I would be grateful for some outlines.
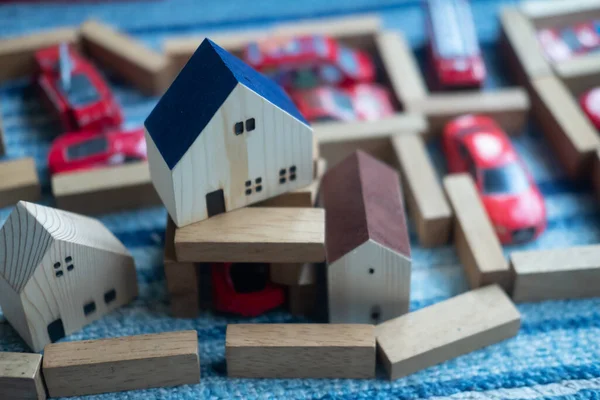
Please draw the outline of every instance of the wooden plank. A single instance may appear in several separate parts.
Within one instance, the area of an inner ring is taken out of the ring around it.
[[[454,231],[455,245],[470,284],[471,288],[475,288],[496,283],[507,289],[510,287],[511,280],[509,266],[503,254],[501,245],[483,205],[471,176],[467,174],[453,174],[444,178],[444,186],[455,216]]]
[[[162,203],[152,184],[147,162],[137,162],[118,166],[112,166],[86,171],[81,171],[54,175],[51,180],[52,192],[59,208],[88,215],[114,212],[158,205]]]
[[[390,379],[394,380],[459,356],[498,342],[516,335],[520,326],[520,314],[511,301],[499,286],[493,285],[471,291],[417,311],[405,315],[376,326],[376,332],[378,351]]]
[[[366,379],[375,377],[375,346],[374,325],[328,324],[237,324],[227,326],[226,339],[226,353],[228,376],[243,378],[343,378]]]
[[[170,70],[169,59],[165,56],[148,48],[141,43],[131,37],[116,31],[112,28],[96,21],[90,20],[81,25],[80,32],[84,46],[89,55],[98,63],[111,70],[147,95],[161,95],[171,82],[172,74]]]
[[[215,216],[203,221],[176,229],[175,244],[177,259],[184,262],[257,262],[277,263],[296,262],[320,262],[324,260],[325,215],[323,209],[303,208],[255,208],[251,207],[236,210]]]
[[[577,97],[586,91],[592,88],[600,85],[600,55],[596,53],[590,53],[559,62],[554,64],[554,68],[558,76],[565,84],[573,95]]]
[[[511,270],[515,278],[514,282],[513,299],[518,302],[541,301],[555,299],[565,299],[595,297],[600,296],[600,245],[589,245],[558,249],[513,252],[510,256]]]
[[[479,91],[444,93],[438,93],[432,94],[420,100],[414,100],[411,104],[411,111],[423,113],[427,118],[429,125],[428,136],[440,136],[446,123],[459,116],[466,114],[483,114],[492,117],[508,134],[517,134],[523,132],[530,106],[529,98],[526,91],[522,88],[508,88],[491,91]]]
[[[589,173],[594,152],[600,147],[600,138],[594,127],[583,113],[578,104],[566,87],[558,78],[551,76],[532,80],[533,93],[532,97],[534,114],[546,137],[563,167],[572,178],[579,178]]]
[[[0,352],[0,398],[9,400],[45,400],[46,396],[45,389],[42,378],[41,370],[42,356],[37,354]]]
[[[44,349],[43,370],[50,397],[60,397],[81,396],[120,391],[174,386],[200,383],[197,331],[180,331],[174,332],[97,340],[91,340],[50,344]]]
[[[34,202],[40,198],[41,194],[41,189],[35,165],[34,159],[29,157],[20,159],[0,162],[0,208],[13,205],[22,200]]]
[[[23,77],[27,77],[33,74],[36,70],[34,56],[35,52],[41,49],[57,45],[61,43],[78,44],[79,38],[77,29],[64,27],[45,31],[40,31],[29,35],[0,40],[0,73],[0,83],[10,80]]]
[[[397,156],[404,185],[408,210],[415,224],[421,246],[426,247],[442,246],[448,242],[450,235],[452,223],[452,213],[437,175],[422,138],[418,135],[403,135],[392,138],[392,144]]]
[[[573,25],[577,23],[590,21],[600,18],[600,3],[596,0],[574,0],[562,1],[530,0],[519,3],[519,9],[526,17],[530,18],[537,28],[559,28]]]
[[[295,316],[313,317],[316,311],[317,303],[317,287],[314,283],[309,285],[304,285],[300,286],[296,285],[288,287],[288,305],[290,313]]]
[[[270,265],[270,278],[272,282],[283,285],[290,286],[296,286],[311,285],[315,283],[316,278],[315,269],[315,265],[311,263],[274,263]]]

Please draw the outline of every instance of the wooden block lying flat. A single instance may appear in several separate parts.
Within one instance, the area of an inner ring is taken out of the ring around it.
[[[426,247],[436,247],[448,243],[452,224],[452,213],[422,138],[418,135],[403,135],[392,138],[392,143],[397,156],[404,185],[409,213],[414,221],[421,246]]]
[[[558,78],[553,76],[537,79],[532,82],[533,90],[533,107],[535,116],[545,135],[563,167],[572,178],[578,178],[587,174],[591,166],[590,162],[596,149],[600,148],[600,137],[594,127],[583,113],[578,104],[566,87]]]
[[[167,57],[148,48],[132,38],[116,31],[110,27],[95,21],[88,21],[81,25],[80,31],[84,47],[90,56],[97,62],[115,73],[132,84],[147,95],[161,95],[171,82],[171,75],[169,62]]]
[[[22,158],[22,159],[0,162],[0,208],[16,204],[20,200],[36,202],[41,196],[41,189],[33,158]]]
[[[47,31],[41,31],[30,35],[0,40],[0,72],[0,83],[17,78],[29,76],[35,72],[35,68],[34,53],[38,50],[63,43],[77,44],[79,38],[77,30],[72,28],[56,28],[58,29]]]
[[[491,117],[509,134],[521,133],[524,128],[530,104],[527,92],[521,88],[510,88],[486,92],[476,91],[469,92],[441,93],[432,94],[420,100],[416,100],[411,103],[411,111],[423,113],[428,119],[430,136],[439,136],[442,132],[445,124],[452,119],[465,114],[483,114]]]
[[[58,207],[62,209],[89,215],[114,212],[158,205],[162,203],[152,184],[147,162],[138,162],[119,166],[114,166],[85,171],[60,174],[56,174],[51,178],[52,192]]]
[[[589,54],[580,56],[554,64],[554,68],[558,76],[565,84],[573,95],[577,97],[586,91],[596,86],[600,85],[600,55],[596,53]]]
[[[467,275],[471,288],[475,288],[494,283],[498,284],[506,289],[510,288],[511,278],[508,264],[503,254],[501,245],[482,203],[471,176],[467,174],[454,174],[447,176],[444,180],[444,187],[455,216],[454,229],[454,239],[457,252]]]
[[[317,286],[310,284],[312,285],[294,286],[288,286],[288,302],[289,310],[292,315],[310,317],[314,315],[317,304]]]
[[[50,397],[70,397],[121,391],[193,384],[200,383],[200,374],[197,331],[180,331],[157,334],[133,336],[109,339],[50,344],[44,349],[43,372]]]
[[[310,285],[315,283],[315,265],[311,263],[275,263],[270,265],[270,278],[272,282],[283,285],[290,286],[295,286]]]
[[[325,210],[313,208],[255,208],[251,207],[236,210],[215,216],[203,221],[176,229],[175,245],[177,260],[187,262],[264,262],[269,263],[320,262],[325,259],[324,243],[325,237]]]
[[[471,291],[439,303],[394,319],[376,326],[378,352],[382,359],[390,379],[394,380],[459,356],[498,342],[516,335],[520,326],[520,314],[511,301],[499,286],[493,285]]]
[[[594,297],[600,296],[600,245],[590,245],[559,249],[513,252],[510,257],[511,263],[511,268],[515,278],[513,296],[514,301],[539,301],[555,299],[564,299]]]
[[[42,400],[46,399],[46,395],[41,372],[42,356],[38,354],[18,353],[0,352],[0,398],[9,400]]]
[[[341,378],[366,379],[375,377],[375,338],[373,325],[327,324],[239,324],[227,326],[226,339],[226,358],[229,377],[250,378]]]
[[[519,6],[520,11],[534,22],[537,28],[558,28],[572,25],[577,23],[591,21],[600,17],[600,3],[596,0],[580,0],[554,1],[550,2],[542,0],[523,1]]]

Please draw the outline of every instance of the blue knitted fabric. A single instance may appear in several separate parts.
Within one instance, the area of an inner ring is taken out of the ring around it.
[[[255,380],[229,379],[225,376],[224,339],[226,324],[238,322],[300,322],[282,309],[253,319],[232,318],[207,312],[197,319],[174,319],[169,316],[162,262],[162,242],[166,214],[162,207],[100,217],[135,256],[141,295],[133,303],[114,312],[63,340],[94,339],[195,328],[199,337],[202,380],[198,385],[92,396],[85,399],[224,399],[228,398],[271,399],[443,398],[460,399],[555,399],[600,398],[600,299],[553,301],[518,306],[522,316],[522,327],[517,337],[389,383],[380,370],[376,380]],[[157,0],[149,1],[0,5],[0,39],[47,28],[78,24],[91,16],[116,26],[158,49],[164,37],[206,31],[256,28],[281,21],[372,12],[381,15],[387,29],[401,29],[414,47],[421,47],[424,41],[423,14],[418,0],[255,0]],[[513,140],[545,196],[548,213],[548,229],[537,242],[505,250],[562,247],[600,242],[600,213],[589,187],[569,181],[535,126],[531,125],[523,135]],[[0,100],[9,157],[35,156],[44,187],[44,204],[52,204],[45,159],[51,140],[61,129],[42,106],[25,79],[0,86]],[[420,248],[412,230],[413,260],[411,309],[415,310],[464,292],[469,288],[453,246],[428,250]],[[500,7],[515,1],[472,0],[476,24],[491,76],[486,85],[492,87],[511,85],[504,69],[505,62],[497,56],[498,12]],[[128,127],[140,126],[156,103],[157,98],[147,98],[126,84],[111,80],[117,98],[124,110]],[[28,351],[25,345],[9,324],[0,323],[0,351]],[[436,143],[428,147],[439,169],[443,173],[443,158]],[[11,209],[1,209],[0,222],[5,220]]]

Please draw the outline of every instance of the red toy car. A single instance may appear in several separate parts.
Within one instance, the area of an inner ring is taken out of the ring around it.
[[[335,86],[361,82],[371,82],[375,80],[376,72],[373,62],[367,53],[342,46],[330,37],[318,36],[302,36],[293,38],[273,39],[258,43],[250,43],[244,51],[243,58],[250,66],[272,78],[287,90],[292,89],[306,89],[324,85]]]
[[[556,62],[572,58],[576,56],[598,51],[600,48],[600,21],[594,21],[579,24],[558,30],[549,28],[541,29],[537,34],[538,39],[548,59]]]
[[[322,87],[314,89],[292,92],[291,97],[307,120],[312,121],[343,121],[366,120],[376,120],[393,115],[394,109],[388,91],[380,85],[363,83],[354,85],[347,88]]]
[[[470,6],[467,0],[428,0],[426,3],[428,12],[427,25],[430,39],[428,49],[432,65],[433,83],[441,89],[480,87],[484,82],[486,75],[486,70],[478,42],[476,31]]]
[[[239,263],[214,263],[212,267],[212,281],[213,303],[214,307],[217,311],[237,314],[246,317],[254,317],[283,304],[285,299],[283,288],[270,282],[269,277],[269,264]]]
[[[48,158],[49,169],[52,174],[94,168],[102,166],[120,164],[130,161],[147,159],[144,128],[128,131],[115,130],[103,132],[86,131],[67,133],[60,136],[52,143]]]
[[[502,244],[516,244],[532,240],[540,235],[546,227],[546,210],[542,195],[514,149],[510,140],[491,118],[482,116],[466,115],[455,119],[446,125],[443,135],[443,146],[450,173],[469,172],[473,177],[486,210]]]
[[[69,132],[83,130],[99,131],[111,127],[118,127],[123,121],[122,113],[108,86],[96,68],[88,61],[66,44],[47,48],[36,52],[35,57],[38,70],[37,84],[45,101],[59,117],[65,131]]]
[[[596,128],[600,130],[600,87],[596,87],[582,94],[579,99],[580,105],[589,119],[593,124]]]

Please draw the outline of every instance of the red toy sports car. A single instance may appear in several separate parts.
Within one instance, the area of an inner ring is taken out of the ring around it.
[[[538,31],[537,36],[539,42],[549,60],[557,62],[600,50],[600,21],[594,21],[590,22],[580,23],[573,26],[560,29],[546,28]]]
[[[58,116],[65,131],[70,132],[82,130],[100,131],[107,128],[120,126],[123,120],[121,110],[108,86],[96,68],[73,48],[64,44],[48,48],[36,52],[35,56],[38,72],[37,83],[44,101]]]
[[[432,66],[433,84],[442,89],[480,87],[484,82],[486,75],[486,69],[481,53],[471,10],[468,0],[428,0],[426,4],[427,8],[427,27],[430,39],[428,48],[429,56]]]
[[[287,90],[292,89],[307,89],[324,85],[337,86],[362,82],[371,82],[375,80],[376,72],[373,62],[368,54],[362,51],[352,49],[339,45],[333,38],[318,36],[303,36],[292,38],[275,38],[258,43],[250,43],[244,51],[243,58],[250,66],[274,79],[278,83]]]
[[[364,83],[350,86],[346,88],[323,87],[307,90],[290,92],[292,99],[306,119],[310,121],[343,121],[366,120],[376,120],[393,115],[394,111],[389,92],[381,85]]]
[[[600,130],[600,87],[596,87],[582,94],[579,99],[580,105],[587,116],[596,128]]]
[[[212,267],[212,281],[213,303],[214,307],[217,311],[237,314],[246,317],[254,317],[279,306],[283,304],[285,299],[283,288],[270,282],[268,264],[242,263],[214,263]]]
[[[52,143],[48,158],[49,167],[51,174],[95,168],[108,165],[116,165],[131,161],[147,159],[144,128],[129,131],[113,130],[104,132],[86,131],[67,133],[60,136]]]
[[[509,138],[492,119],[484,116],[465,115],[455,119],[447,124],[443,133],[443,147],[450,173],[468,172],[472,175],[483,203],[502,244],[516,244],[532,240],[540,235],[546,228],[546,210],[542,195],[517,154]]]

